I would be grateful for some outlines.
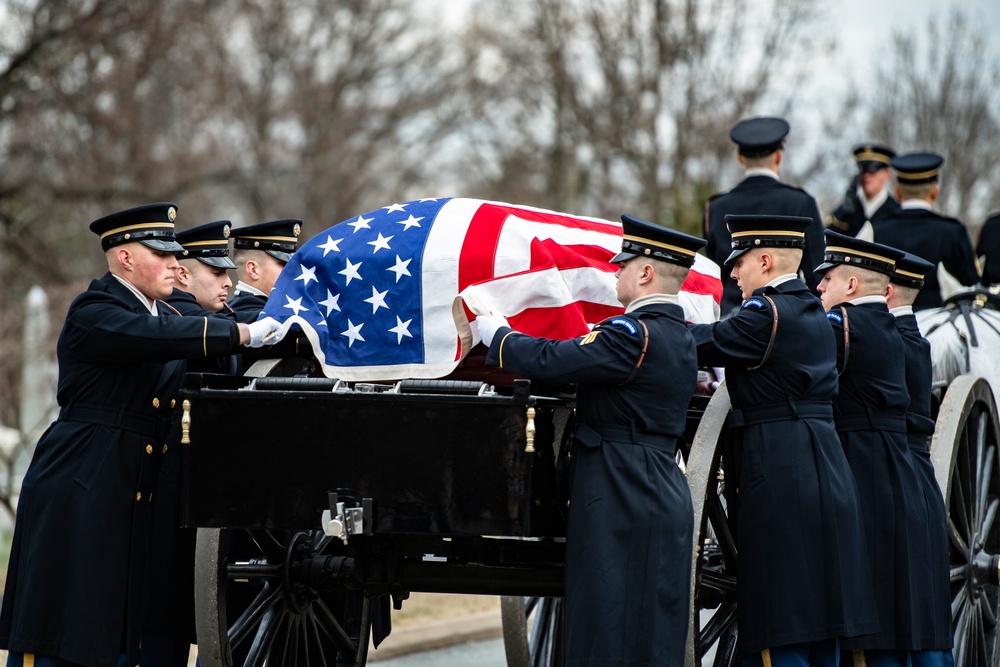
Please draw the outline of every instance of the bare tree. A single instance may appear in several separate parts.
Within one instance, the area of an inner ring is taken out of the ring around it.
[[[799,72],[790,56],[809,47],[802,30],[809,25],[816,4],[808,0],[775,0],[759,6],[732,0],[540,0],[536,2],[481,3],[467,33],[468,155],[465,172],[478,174],[484,193],[566,210],[613,216],[626,207],[658,221],[697,230],[703,201],[716,187],[721,164],[731,164],[733,151],[725,129],[771,102],[770,113],[781,113],[782,102],[775,102],[775,80],[780,80],[790,95]]]
[[[892,41],[893,57],[878,73],[871,101],[871,114],[868,127],[873,136],[883,137],[901,151],[928,150],[940,153],[947,158],[942,170],[942,188],[938,208],[944,213],[958,217],[975,231],[987,212],[1000,207],[1000,116],[1000,62],[990,55],[987,35],[981,27],[973,24],[961,11],[955,10],[946,22],[930,20],[923,35],[895,34]]]
[[[405,0],[291,0],[287,2],[219,0],[5,0],[0,9],[0,160],[0,305],[5,315],[0,330],[0,376],[12,390],[0,396],[0,417],[7,421],[16,409],[20,297],[34,282],[49,286],[55,318],[61,318],[80,281],[105,271],[98,244],[85,223],[109,210],[160,199],[179,203],[181,228],[224,217],[244,224],[272,217],[304,217],[306,237],[346,217],[440,185],[436,172],[426,170],[427,159],[450,126],[448,100],[453,85],[445,45],[428,27],[433,17],[421,15]]]

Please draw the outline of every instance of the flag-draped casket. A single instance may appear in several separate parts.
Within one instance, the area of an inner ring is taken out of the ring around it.
[[[585,335],[593,324],[624,311],[615,294],[615,266],[607,262],[621,247],[622,226],[617,222],[489,201],[460,198],[436,198],[393,204],[342,222],[316,235],[296,252],[279,277],[262,314],[305,332],[325,375],[349,381],[390,380],[409,378],[438,378],[450,374],[477,343],[469,321],[487,311],[506,316],[513,328],[528,334],[564,339]],[[681,303],[690,322],[716,321],[722,292],[718,266],[700,255],[681,291]]]

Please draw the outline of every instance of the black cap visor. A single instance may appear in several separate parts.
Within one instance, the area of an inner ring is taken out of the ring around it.
[[[162,238],[142,238],[137,240],[144,245],[154,250],[174,253],[183,252],[184,248],[178,243],[176,241]]]

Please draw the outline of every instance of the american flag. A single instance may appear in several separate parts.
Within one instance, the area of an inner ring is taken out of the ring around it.
[[[621,223],[483,200],[440,197],[393,204],[337,224],[303,244],[283,270],[261,316],[303,329],[326,376],[352,381],[442,377],[452,372],[477,342],[469,325],[475,314],[489,311],[505,315],[514,328],[528,334],[565,339],[585,334],[593,324],[624,311],[615,294],[614,266],[607,262],[621,247]],[[689,321],[701,322],[717,320],[722,289],[717,265],[700,255],[681,291],[681,301]]]

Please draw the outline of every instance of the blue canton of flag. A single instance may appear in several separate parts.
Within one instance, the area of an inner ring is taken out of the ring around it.
[[[261,317],[270,316],[283,323],[294,323],[305,332],[324,365],[335,370],[337,376],[352,379],[346,369],[353,367],[404,368],[425,363],[424,316],[422,305],[424,251],[434,219],[448,199],[431,199],[391,205],[338,224],[311,239],[296,252],[279,277]],[[374,380],[387,373],[369,373]]]

